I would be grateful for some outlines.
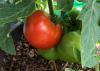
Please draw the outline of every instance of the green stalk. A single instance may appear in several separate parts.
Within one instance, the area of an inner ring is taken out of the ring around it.
[[[52,21],[53,21],[55,17],[54,13],[53,8],[52,0],[48,0],[48,4],[50,16]]]
[[[98,63],[95,67],[95,70],[98,71],[99,71],[99,65]]]

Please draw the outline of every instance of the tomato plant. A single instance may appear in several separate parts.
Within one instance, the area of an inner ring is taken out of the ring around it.
[[[60,25],[59,24],[55,25],[46,14],[46,13],[40,10],[38,10],[36,11],[26,19],[26,23],[24,25],[24,30],[23,28],[24,34],[26,38],[33,46],[33,47],[38,48],[50,48],[56,45],[59,41],[61,36],[62,30]]]
[[[97,51],[96,46],[96,42],[100,40],[100,16],[100,1],[98,0],[55,0],[0,0],[0,43],[0,49],[1,49],[10,54],[16,54],[16,50],[15,50],[13,41],[11,33],[12,33],[12,29],[14,30],[11,26],[12,22],[18,21],[18,22],[13,24],[19,24],[17,23],[19,22],[23,22],[24,24],[23,32],[26,39],[33,47],[37,48],[41,56],[42,56],[48,59],[52,59],[54,60],[58,59],[70,62],[76,62],[81,63],[83,67],[87,67],[91,68],[96,66],[97,63],[98,65],[98,56],[96,53]],[[80,37],[78,33],[76,34],[78,35],[74,34],[77,32],[72,33],[72,31],[75,31],[78,30],[81,32],[80,35]],[[48,15],[44,12],[47,11],[48,13]],[[55,3],[55,4],[52,3],[56,2]],[[81,2],[78,1],[83,1]],[[69,34],[70,32],[70,36]]]

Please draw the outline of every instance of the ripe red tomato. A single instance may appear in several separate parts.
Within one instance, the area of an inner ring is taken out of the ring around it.
[[[40,10],[36,10],[38,11],[33,12],[33,14],[29,16],[26,20],[26,24],[25,22],[23,30],[24,34],[25,37],[32,46],[36,48],[51,48],[56,45],[59,41],[61,36],[62,30],[60,25],[58,23],[57,25],[53,24],[53,23],[50,19],[46,14],[46,13]]]

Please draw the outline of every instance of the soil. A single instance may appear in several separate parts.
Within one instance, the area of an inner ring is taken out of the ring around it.
[[[21,29],[22,31],[22,27],[21,27],[19,29],[18,27],[15,31],[14,30],[12,34],[13,34],[12,36],[13,38],[16,50],[16,54],[15,56],[13,55],[9,55],[4,52],[1,50],[0,51],[0,71],[63,71],[66,69],[64,68],[69,68],[76,69],[76,71],[80,69],[84,71],[95,71],[94,69],[90,69],[88,68],[82,69],[81,65],[76,63],[70,63],[59,60],[54,61],[48,60],[44,58],[39,55],[38,54],[37,49],[36,49],[29,44],[25,39],[23,35]]]

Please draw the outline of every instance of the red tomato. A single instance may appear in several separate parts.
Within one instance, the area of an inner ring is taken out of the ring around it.
[[[36,10],[38,11],[33,12],[33,14],[26,19],[26,23],[24,24],[24,28],[23,29],[24,35],[25,37],[32,46],[36,48],[51,48],[56,45],[59,41],[61,36],[62,30],[60,25],[58,23],[57,25],[53,24],[53,23],[50,19],[46,14],[46,13],[40,10]]]

